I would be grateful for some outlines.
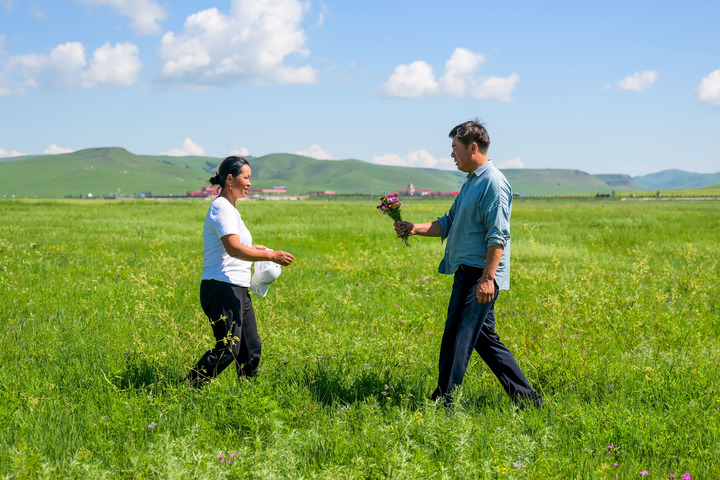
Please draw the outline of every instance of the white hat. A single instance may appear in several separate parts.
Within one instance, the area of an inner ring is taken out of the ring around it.
[[[271,261],[261,261],[255,263],[253,276],[252,276],[250,288],[253,294],[261,297],[265,297],[267,293],[270,284],[278,278],[281,273],[281,266]]]

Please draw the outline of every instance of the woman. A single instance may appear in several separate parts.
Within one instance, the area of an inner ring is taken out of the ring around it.
[[[252,237],[235,206],[238,199],[245,198],[251,185],[251,168],[246,159],[239,156],[231,156],[224,159],[215,175],[209,180],[211,184],[220,186],[219,195],[213,200],[205,219],[203,235],[204,263],[200,291],[201,305],[211,324],[216,343],[214,348],[206,352],[188,374],[188,381],[192,387],[200,388],[234,362],[239,378],[256,376],[261,354],[261,341],[258,334],[252,302],[248,290],[251,280],[251,264],[255,261],[271,261],[285,267],[295,259],[287,252],[270,250],[261,245],[252,245]]]

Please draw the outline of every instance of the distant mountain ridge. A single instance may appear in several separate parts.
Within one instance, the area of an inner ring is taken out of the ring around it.
[[[712,174],[703,174],[687,172],[675,169],[672,169],[642,176],[633,177],[633,180],[648,190],[687,189],[701,188],[714,185],[720,184],[720,172]]]
[[[137,155],[119,147],[89,148],[66,154],[0,158],[0,196],[55,198],[86,196],[90,194],[97,196],[183,195],[206,185],[222,159],[217,157],[199,156],[182,157]],[[294,154],[277,153],[258,157],[248,157],[253,169],[252,188],[258,189],[282,186],[292,195],[301,195],[313,191],[334,191],[339,194],[379,194],[405,189],[411,182],[417,191],[458,192],[465,176],[462,172],[434,169],[377,165],[354,159],[342,160],[321,160]],[[681,188],[693,188],[720,183],[720,174],[695,174],[675,170],[637,177],[619,174],[607,175],[592,175],[579,170],[561,169],[502,169],[516,193],[528,195],[564,195]]]

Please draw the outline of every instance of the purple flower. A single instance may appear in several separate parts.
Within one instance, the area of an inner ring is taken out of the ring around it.
[[[643,476],[648,474],[649,473],[646,469],[645,471],[641,471],[640,474],[643,475]]]

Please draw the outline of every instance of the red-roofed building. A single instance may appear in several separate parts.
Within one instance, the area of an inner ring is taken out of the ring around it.
[[[186,194],[190,197],[205,197],[214,196],[218,195],[220,190],[219,186],[204,186],[202,189],[189,192]]]

